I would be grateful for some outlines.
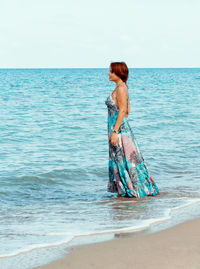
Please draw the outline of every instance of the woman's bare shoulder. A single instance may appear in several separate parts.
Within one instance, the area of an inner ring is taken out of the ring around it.
[[[118,86],[116,90],[116,95],[119,96],[125,96],[125,98],[128,94],[128,90],[127,86],[123,84],[123,85]]]

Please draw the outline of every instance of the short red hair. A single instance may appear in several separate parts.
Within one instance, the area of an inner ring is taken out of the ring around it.
[[[126,83],[127,79],[128,81],[128,76],[129,72],[128,68],[125,62],[111,62],[110,66],[111,70],[111,72],[116,74],[119,77]]]

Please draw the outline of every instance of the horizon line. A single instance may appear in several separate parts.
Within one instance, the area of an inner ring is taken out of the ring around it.
[[[0,67],[0,69],[106,69],[109,67]],[[127,67],[130,69],[187,69],[185,68],[192,69],[199,69],[200,67]]]

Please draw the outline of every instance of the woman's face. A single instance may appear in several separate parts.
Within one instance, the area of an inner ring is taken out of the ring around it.
[[[111,67],[110,67],[108,75],[109,77],[110,82],[111,81],[115,81],[119,80],[119,78],[114,72],[112,73]]]

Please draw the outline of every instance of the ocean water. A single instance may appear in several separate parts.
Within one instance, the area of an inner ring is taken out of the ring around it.
[[[117,194],[107,193],[108,169],[107,112],[105,100],[115,87],[115,83],[108,81],[108,68],[90,68],[88,69],[0,69],[0,226],[0,268],[28,269],[46,263],[64,253],[63,248],[83,238],[88,243],[87,235],[99,235],[98,241],[110,232],[135,231],[145,229],[156,223],[166,223],[171,219],[174,225],[184,220],[200,215],[200,69],[149,69],[131,68],[128,83],[131,108],[128,120],[146,163],[160,191],[160,195],[138,199],[130,198],[116,198]],[[176,211],[176,215],[171,214]]]

